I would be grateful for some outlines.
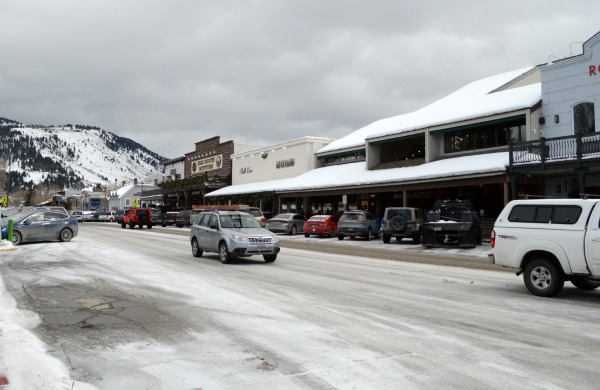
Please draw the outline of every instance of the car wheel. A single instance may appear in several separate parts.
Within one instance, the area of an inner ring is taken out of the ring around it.
[[[129,224],[129,228],[132,229],[134,229],[135,226],[133,222],[130,222]]]
[[[71,240],[73,236],[73,232],[69,228],[65,228],[61,230],[59,236],[59,240],[62,242],[67,242]]]
[[[291,229],[291,235],[296,235],[297,233],[297,229],[296,225],[293,225]]]
[[[21,244],[23,240],[21,233],[16,231],[13,231],[12,243],[16,246],[17,245]]]
[[[344,235],[340,234],[338,234],[338,240],[344,240]]]
[[[148,224],[147,227],[148,229],[152,229],[153,224],[152,226],[152,224]]]
[[[123,221],[121,224],[121,228],[123,228],[123,230],[126,226],[126,225]]]
[[[559,269],[551,262],[543,258],[537,258],[529,263],[526,267],[524,273],[524,282],[528,290],[533,294],[538,296],[549,297],[556,295],[562,288],[564,284],[564,277]]]
[[[228,250],[227,246],[225,242],[222,242],[219,246],[219,257],[222,263],[225,264],[229,264],[231,261],[231,256]]]
[[[192,243],[192,253],[194,257],[201,257],[203,253],[203,252],[200,248],[196,238],[193,238]]]
[[[395,216],[390,220],[389,225],[392,229],[394,232],[398,232],[399,233],[403,232],[406,227],[406,222],[405,218],[399,215],[398,215],[396,216]]]
[[[310,234],[306,233],[303,235],[308,238],[309,236],[310,238]]]
[[[161,223],[161,224],[162,227],[166,227],[167,226],[166,223]]]
[[[369,228],[366,235],[366,240],[369,241],[372,239],[372,233],[370,228]]]
[[[391,235],[387,234],[383,234],[382,240],[383,238],[383,243],[390,243],[391,239]]]
[[[275,261],[277,257],[277,254],[269,254],[267,255],[263,255],[264,261],[270,263]]]

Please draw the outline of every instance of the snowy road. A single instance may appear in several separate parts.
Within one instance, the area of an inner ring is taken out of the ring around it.
[[[71,242],[23,245],[16,251],[0,255],[0,268],[7,293],[2,295],[5,307],[9,294],[19,303],[13,319],[47,344],[48,354],[58,359],[74,382],[73,389],[89,388],[86,382],[100,389],[336,389],[392,388],[399,389],[557,389],[562,388],[595,389],[600,378],[597,367],[600,343],[600,292],[581,292],[568,285],[558,299],[532,297],[513,273],[390,261],[284,248],[275,263],[267,264],[259,257],[223,266],[214,253],[193,259],[187,237],[163,234],[158,231],[120,229],[90,224],[81,227],[79,236]],[[36,380],[32,366],[10,371],[10,352],[4,348],[0,361],[18,381]],[[9,344],[11,335],[5,331],[1,341]],[[54,388],[65,389],[66,380]]]

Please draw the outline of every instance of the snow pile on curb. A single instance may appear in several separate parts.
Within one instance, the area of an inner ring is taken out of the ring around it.
[[[7,240],[1,240],[0,243],[0,252],[15,250],[16,250],[16,246],[13,245],[12,242],[11,242]]]

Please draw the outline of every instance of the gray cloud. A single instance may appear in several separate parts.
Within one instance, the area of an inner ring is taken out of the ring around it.
[[[597,20],[600,3],[593,1],[506,1],[502,2],[458,1],[391,2],[387,1],[274,1],[152,1],[144,0],[87,2],[77,1],[5,0],[0,18],[0,115],[26,123],[53,124],[75,123],[93,125],[137,141],[165,157],[176,157],[193,150],[195,142],[216,135],[242,143],[268,145],[308,135],[337,138],[379,119],[415,110],[476,79],[526,66],[547,62],[550,55],[561,58],[581,51],[581,43],[600,30]]]

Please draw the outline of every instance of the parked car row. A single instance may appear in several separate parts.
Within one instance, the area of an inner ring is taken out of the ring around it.
[[[91,221],[94,222],[113,222],[116,220],[115,213],[117,212],[111,211],[106,212],[100,211],[87,211],[73,210],[68,213],[73,217],[79,222]]]

